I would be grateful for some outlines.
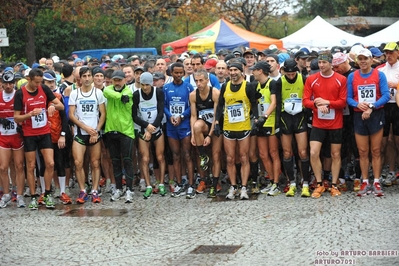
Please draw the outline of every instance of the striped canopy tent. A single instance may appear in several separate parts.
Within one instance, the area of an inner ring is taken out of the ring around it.
[[[231,50],[239,46],[243,46],[260,50],[266,49],[273,44],[277,46],[277,48],[283,48],[283,44],[281,40],[260,35],[246,30],[226,21],[223,19],[219,19],[219,20],[199,31],[189,36],[172,42],[166,43],[162,45],[162,54],[166,54],[166,49],[173,49],[174,54],[180,54],[184,52],[194,50],[198,52],[202,52],[210,51],[214,53],[221,49],[226,49]]]

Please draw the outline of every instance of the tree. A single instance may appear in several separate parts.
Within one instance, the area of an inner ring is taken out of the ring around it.
[[[275,0],[223,0],[217,5],[219,8],[221,13],[233,23],[242,25],[246,30],[254,32],[258,30],[263,25],[267,24],[268,20],[273,18],[278,12],[285,7],[287,7],[291,0],[283,0],[281,1]]]
[[[25,47],[27,59],[28,63],[30,64],[36,61],[35,48],[34,21],[40,10],[52,8],[52,1],[48,0],[15,0],[11,1],[5,0],[0,0],[0,24],[4,26],[10,23],[15,20],[21,20],[24,22],[26,31],[25,40],[26,45]]]

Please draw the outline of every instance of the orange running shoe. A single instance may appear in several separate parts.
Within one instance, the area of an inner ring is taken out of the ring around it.
[[[71,199],[66,193],[62,193],[60,196],[60,201],[61,199],[62,203],[66,205],[67,204],[72,204],[72,200]]]
[[[92,202],[95,203],[101,203],[101,199],[98,194],[98,192],[93,192],[92,195]]]
[[[344,192],[348,191],[347,190],[347,188],[346,181],[345,183],[341,184],[343,183],[339,183],[337,186],[339,190],[339,191]]]
[[[324,193],[326,189],[325,188],[323,185],[318,185],[316,189],[313,192],[311,196],[311,197],[316,199],[320,197],[321,197],[322,193]]]
[[[38,204],[41,205],[45,205],[44,198],[44,193],[42,193],[39,198],[38,200]]]
[[[103,187],[104,186],[106,185],[106,178],[105,177],[101,177],[99,182],[99,186]]]
[[[330,190],[330,193],[332,197],[340,196],[341,194],[341,193],[337,187],[332,186]]]
[[[205,193],[204,192],[206,188],[206,185],[204,181],[200,181],[199,185],[197,187],[196,192],[199,194]]]
[[[355,179],[354,182],[353,188],[354,192],[356,192],[360,191],[361,186],[361,182],[360,179]]]
[[[80,204],[84,204],[88,196],[85,190],[81,190],[83,191],[80,191],[78,198],[76,200],[77,203]]]

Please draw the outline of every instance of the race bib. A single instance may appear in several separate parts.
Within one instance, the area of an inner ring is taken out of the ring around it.
[[[7,119],[12,122],[7,126],[1,125],[0,127],[0,131],[1,135],[6,136],[11,135],[15,135],[17,132],[17,126],[15,122],[14,123],[14,118],[10,117],[11,118],[7,118]]]
[[[185,109],[185,102],[172,102],[174,101],[170,102],[170,112],[172,116],[178,116],[184,113]]]
[[[397,91],[395,88],[389,88],[390,95],[390,99],[389,99],[388,103],[396,103],[396,97],[395,99]]]
[[[329,109],[329,112],[327,113],[322,113],[319,108],[318,111],[318,118],[321,119],[330,120],[334,120],[335,118],[335,109]]]
[[[156,106],[153,106],[149,107],[141,107],[140,109],[140,113],[145,117],[143,117],[145,121],[152,123],[155,119],[157,114],[157,108]]]
[[[80,100],[79,103],[79,107],[81,108],[81,112],[83,116],[84,117],[88,117],[86,118],[92,117],[96,117],[96,101],[94,100]]]
[[[368,85],[359,85],[358,88],[358,101],[360,102],[375,103],[376,99],[376,85],[374,84],[370,84]]]
[[[292,115],[293,115],[297,114],[301,112],[303,108],[302,107],[302,99],[298,98],[287,98],[284,102],[284,111]]]
[[[35,116],[32,116],[31,118],[32,124],[32,128],[41,128],[47,125],[47,117],[46,110],[44,109],[42,109],[41,113]]]
[[[201,110],[199,112],[199,118],[209,123],[213,123],[214,119],[214,110],[210,108],[211,109],[207,109]]]
[[[243,105],[241,104],[237,104],[233,105],[227,106],[228,115],[228,119],[229,123],[236,123],[245,121],[244,110]]]

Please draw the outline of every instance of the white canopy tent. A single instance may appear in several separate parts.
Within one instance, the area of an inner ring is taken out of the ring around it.
[[[382,43],[395,42],[399,41],[399,21],[398,21],[393,24],[375,33],[365,37],[364,38],[363,44],[369,46],[373,45],[374,46],[378,46]]]
[[[356,36],[352,34],[346,32],[332,25],[319,16],[317,16],[310,22],[301,29],[286,37],[281,39],[285,48],[292,48],[296,46],[319,47],[344,46],[351,46],[357,43],[363,43],[363,37]]]

